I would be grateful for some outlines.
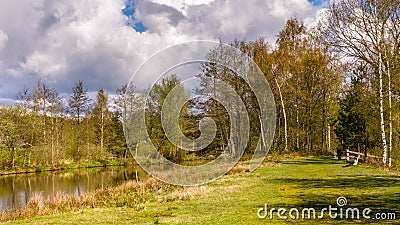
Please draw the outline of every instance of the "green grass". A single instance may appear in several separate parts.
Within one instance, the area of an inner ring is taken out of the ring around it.
[[[313,207],[319,210],[330,205],[337,208],[336,199],[341,196],[347,197],[348,204],[342,208],[370,208],[375,212],[395,212],[398,219],[394,221],[380,221],[380,223],[395,224],[400,224],[400,176],[372,167],[362,165],[345,167],[345,163],[326,158],[295,158],[293,159],[285,159],[277,166],[263,167],[251,173],[242,173],[225,176],[215,182],[198,187],[174,188],[170,192],[160,191],[159,195],[151,201],[135,208],[123,207],[95,208],[87,208],[80,211],[48,216],[41,216],[30,219],[14,221],[15,224],[143,224],[299,224],[361,224],[378,222],[373,220],[358,220],[330,219],[326,217],[319,220],[286,220],[278,219],[276,213],[273,220],[268,218],[264,220],[259,219],[256,214],[258,209],[268,203],[269,208],[273,207],[278,208],[283,207],[288,209],[293,208],[301,209],[307,207]]]

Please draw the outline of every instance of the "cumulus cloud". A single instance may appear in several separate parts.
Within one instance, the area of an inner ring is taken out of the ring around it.
[[[8,45],[0,54],[0,59],[3,63],[3,69],[0,73],[2,80],[7,80],[11,77],[26,80],[28,84],[34,78],[41,78],[48,82],[53,83],[64,92],[68,92],[76,80],[83,79],[90,89],[105,88],[111,89],[122,83],[130,74],[137,57],[138,35],[132,28],[125,26],[126,17],[120,12],[125,6],[122,1],[85,0],[63,1],[18,0],[16,1],[1,1],[0,6],[0,29],[5,30],[9,35]],[[14,19],[6,19],[10,17]]]
[[[207,39],[215,39],[220,38],[226,41],[235,39],[248,40],[253,40],[258,37],[263,36],[273,41],[277,33],[289,18],[296,17],[305,21],[313,21],[315,14],[315,8],[311,3],[306,0],[251,0],[247,1],[235,0],[226,1],[222,0],[199,2],[195,4],[189,1],[176,4],[174,0],[153,0],[151,1],[140,1],[137,7],[135,18],[141,21],[144,25],[149,27],[149,32],[162,33],[166,27],[173,28],[175,33],[188,35],[191,37]],[[172,7],[175,5],[179,7]]]
[[[138,66],[148,57],[161,48],[185,41],[200,39],[218,40],[218,37],[227,42],[234,39],[245,40],[253,40],[261,35],[273,40],[288,18],[295,17],[312,23],[316,14],[316,8],[306,0],[251,0],[247,1],[235,0],[226,1],[222,0],[112,0],[14,0],[12,1],[0,1],[0,97],[13,98],[18,90],[40,78],[53,85],[63,93],[68,93],[75,82],[81,78],[92,92],[102,87],[111,92],[128,80]],[[135,5],[134,22],[140,22],[149,29],[144,32],[138,32],[129,25],[131,19],[122,13],[127,4]]]
[[[37,73],[35,74],[40,74],[43,76],[49,76],[53,74],[60,74],[64,70],[66,66],[65,64],[60,62],[60,60],[55,60],[55,58],[50,56],[50,55],[41,54],[41,53],[36,52],[31,55],[27,57],[26,62],[20,64],[23,71]]]

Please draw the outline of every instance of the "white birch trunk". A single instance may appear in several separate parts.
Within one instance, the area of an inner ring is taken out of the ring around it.
[[[380,118],[380,122],[381,132],[383,152],[382,159],[384,167],[386,167],[387,159],[387,145],[385,131],[384,117],[383,100],[383,78],[382,59],[382,55],[383,54],[379,53],[379,98],[379,104]]]
[[[327,145],[328,149],[328,152],[332,151],[331,150],[331,127],[329,123],[328,126],[328,147]]]
[[[280,97],[282,108],[284,119],[284,127],[285,149],[283,150],[287,151],[288,149],[288,139],[287,124],[287,120],[285,107],[282,94],[281,92],[280,85],[278,83],[277,79],[275,78],[276,85],[277,85]]]
[[[389,142],[388,149],[389,147],[388,157],[389,159],[388,166],[391,167],[392,147],[393,134],[392,117],[392,100],[391,81],[390,64],[388,61],[387,75],[388,73],[388,92],[389,110]]]

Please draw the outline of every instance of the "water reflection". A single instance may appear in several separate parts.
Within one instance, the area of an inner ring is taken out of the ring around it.
[[[24,207],[32,195],[39,194],[45,199],[50,199],[58,194],[71,194],[79,197],[84,192],[91,191],[121,184],[126,181],[139,179],[140,180],[146,179],[146,174],[138,167],[108,167],[106,168],[94,168],[88,169],[60,171],[43,173],[18,175],[14,176],[0,176],[0,210],[11,209],[17,207]]]

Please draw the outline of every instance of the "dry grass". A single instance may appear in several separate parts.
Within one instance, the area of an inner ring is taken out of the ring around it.
[[[25,208],[19,208],[1,212],[0,221],[10,221],[25,218],[29,218],[42,215],[55,215],[60,213],[80,210],[86,208],[109,207],[119,207],[126,206],[139,210],[142,208],[142,204],[154,197],[153,195],[167,190],[174,186],[165,184],[154,179],[151,178],[145,181],[139,182],[131,181],[116,187],[112,187],[102,190],[98,190],[91,192],[87,192],[78,197],[70,195],[58,194],[50,199],[45,199],[45,201],[41,195],[35,195],[30,198]]]
[[[193,187],[182,187],[177,189],[171,193],[158,199],[159,202],[165,202],[177,200],[185,200],[193,198],[194,196],[203,195],[212,191],[212,188],[205,186],[195,186]]]
[[[249,172],[249,165],[247,164],[237,164],[237,165],[233,167],[230,171],[227,172],[227,175],[241,174],[247,172]],[[267,161],[269,162],[263,162],[260,166],[260,168],[275,167],[279,167],[280,165],[280,163],[272,161]]]
[[[203,186],[183,187],[179,187],[175,188],[173,192],[157,199],[160,202],[164,201],[183,200],[192,199],[193,197],[206,195],[209,193],[222,191],[218,189],[223,189],[223,193],[237,191],[243,187],[236,185],[225,185],[223,186]],[[249,164],[238,164],[232,168],[226,175],[235,175],[244,173],[249,172]],[[274,162],[264,162],[259,166],[263,168],[270,167],[279,167],[281,164]],[[219,181],[223,182],[224,178],[221,178]]]
[[[229,190],[225,187],[198,186],[188,187],[173,186],[156,180],[152,177],[145,181],[130,181],[116,187],[111,187],[90,192],[84,192],[80,197],[58,193],[51,198],[45,199],[40,195],[33,195],[28,202],[25,208],[19,208],[1,212],[0,217],[0,222],[9,221],[14,221],[20,219],[30,218],[43,215],[55,215],[67,212],[76,211],[88,208],[111,207],[127,207],[132,208],[138,211],[143,209],[146,202],[165,202],[190,199],[196,196],[203,195],[216,191],[220,188],[224,188],[224,191],[234,191],[241,188],[235,185],[229,186]],[[238,164],[227,173],[230,175],[237,174],[241,174],[249,171],[248,164]],[[270,162],[262,163],[261,167],[275,167],[280,165],[278,163]]]

